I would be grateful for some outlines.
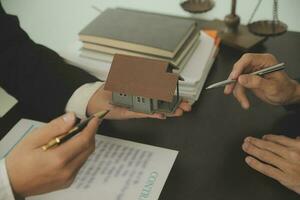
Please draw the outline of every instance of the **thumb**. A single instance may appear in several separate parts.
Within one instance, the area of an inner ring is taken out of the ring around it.
[[[42,145],[48,142],[52,139],[58,136],[66,133],[74,126],[76,119],[76,117],[74,113],[70,112],[71,113],[67,113],[55,119],[35,130],[33,134],[32,132],[32,137],[34,137],[37,145]]]
[[[266,79],[259,77],[261,76],[254,75],[250,75],[246,74],[248,75],[243,75],[239,76],[238,80],[239,84],[245,87],[245,88],[252,89],[263,89],[268,85],[268,81]]]

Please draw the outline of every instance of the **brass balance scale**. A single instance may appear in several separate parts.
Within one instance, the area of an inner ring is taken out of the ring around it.
[[[261,20],[252,22],[252,20],[260,6],[263,0],[259,0],[249,20],[248,25],[240,25],[240,17],[236,13],[237,0],[232,0],[231,11],[229,15],[225,16],[224,21],[218,20],[214,20],[206,25],[205,24],[205,28],[210,28],[218,30],[223,43],[226,45],[243,50],[249,49],[264,41],[268,37],[279,35],[285,33],[287,30],[287,25],[279,20],[278,13],[278,0],[273,0],[273,20]],[[181,7],[186,11],[195,14],[206,12],[212,9],[215,4],[213,0],[185,0],[181,2]]]

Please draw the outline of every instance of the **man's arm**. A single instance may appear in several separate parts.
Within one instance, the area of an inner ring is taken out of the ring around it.
[[[24,31],[20,27],[17,17],[6,14],[0,3],[0,23],[3,28],[0,32],[0,85],[9,93],[17,98],[25,114],[33,118],[41,120],[49,120],[63,113],[70,98],[75,91],[84,84],[97,81],[96,78],[79,69],[65,63],[61,57],[53,51],[43,46],[37,44],[32,41]]]
[[[247,89],[251,91],[259,98],[265,102],[274,105],[288,105],[296,111],[299,111],[300,95],[300,86],[298,82],[292,79],[283,71],[271,73],[262,77],[253,75],[246,74],[260,69],[278,63],[277,59],[273,56],[269,54],[245,54],[234,66],[229,78],[237,80],[236,84],[227,85],[224,90],[225,94],[229,94],[233,93],[237,100],[239,101],[243,108],[248,109],[250,105],[249,101],[245,93]],[[249,137],[245,138],[242,148],[248,154],[244,161],[252,168],[263,174],[276,180],[286,187],[300,194],[300,152],[300,140],[298,136],[296,139],[280,135],[275,135],[269,134],[259,138]]]

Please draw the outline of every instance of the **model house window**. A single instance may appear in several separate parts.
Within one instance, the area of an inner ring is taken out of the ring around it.
[[[145,103],[145,98],[142,97],[142,103]]]
[[[118,95],[126,97],[128,95],[126,94],[121,93]]]
[[[139,97],[137,97],[137,101],[140,102],[141,102],[141,98]]]

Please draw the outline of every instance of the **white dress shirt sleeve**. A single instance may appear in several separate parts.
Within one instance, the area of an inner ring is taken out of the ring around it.
[[[66,107],[66,112],[75,112],[75,113],[79,118],[83,119],[87,117],[86,114],[87,106],[89,101],[92,96],[104,83],[105,82],[94,82],[96,83],[91,83],[85,84],[78,88],[73,94],[69,100]]]
[[[14,196],[10,183],[6,168],[5,159],[1,159],[0,162],[0,200],[15,200]]]

